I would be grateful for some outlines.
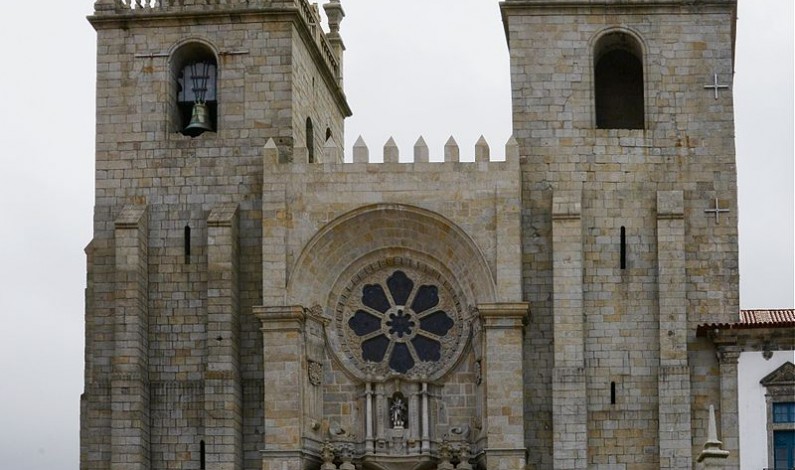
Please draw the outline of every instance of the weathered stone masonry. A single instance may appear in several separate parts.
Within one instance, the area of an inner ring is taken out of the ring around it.
[[[383,146],[384,163],[371,163],[364,139],[353,144],[352,162],[344,163],[344,118],[351,114],[343,90],[342,3],[333,0],[323,5],[330,24],[321,26],[318,6],[303,0],[97,0],[91,22],[98,34],[95,234],[87,249],[85,392],[81,399],[81,469],[265,469],[663,469],[694,468],[708,433],[709,405],[715,405],[728,468],[738,468],[736,354],[696,335],[697,324],[730,322],[738,310],[737,215],[731,92],[709,84],[732,84],[735,0],[566,1],[506,0],[499,5],[511,54],[514,135],[494,159],[484,138],[476,142],[474,162],[459,162],[459,145],[451,138],[434,160],[422,137],[415,144],[412,163],[399,163],[400,150],[391,139]],[[214,111],[209,130],[195,137],[184,136],[177,91],[192,84],[180,68],[187,63],[213,63]],[[602,66],[623,61],[635,64],[608,77],[618,83],[628,74],[643,92],[601,94]],[[611,127],[611,119],[638,108],[643,116]]]

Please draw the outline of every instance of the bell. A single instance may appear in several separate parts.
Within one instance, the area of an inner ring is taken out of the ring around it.
[[[206,131],[213,131],[210,118],[210,111],[206,104],[202,103],[195,103],[192,110],[192,115],[190,123],[185,128],[182,132],[185,135],[192,137],[198,136]]]

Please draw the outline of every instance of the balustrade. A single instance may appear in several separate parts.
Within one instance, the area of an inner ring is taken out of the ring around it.
[[[228,5],[235,6],[246,6],[250,4],[250,0],[115,0],[115,8],[123,10],[160,10],[176,8],[193,7],[205,7],[224,6]]]
[[[107,13],[114,11],[118,13],[127,12],[127,13],[172,12],[217,9],[253,8],[271,6],[275,3],[282,7],[288,6],[292,3],[307,26],[314,41],[317,45],[325,62],[335,77],[339,77],[339,62],[320,24],[321,19],[316,7],[307,0],[282,0],[278,1],[268,0],[96,0],[95,9],[98,13],[102,12]]]

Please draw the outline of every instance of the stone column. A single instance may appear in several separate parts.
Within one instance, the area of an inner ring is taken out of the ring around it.
[[[408,398],[408,418],[409,440],[416,442],[420,438],[421,420],[420,397],[422,394],[422,384],[416,384],[416,388],[410,391]],[[410,447],[410,451],[415,451],[420,449]]]
[[[552,390],[553,438],[553,469],[585,469],[587,465],[587,402],[584,360],[583,289],[583,242],[581,212],[581,191],[558,191],[553,194],[552,209],[553,271],[553,311],[554,361]]]
[[[421,451],[424,455],[430,453],[430,418],[429,395],[428,384],[424,382],[421,385],[421,398],[422,408],[421,413],[422,417],[421,438],[422,439],[421,446]]]
[[[499,304],[484,304],[477,306],[484,325],[483,382],[485,386],[485,425],[486,445],[484,451],[485,467],[489,469],[524,469],[526,460],[526,450],[524,442],[523,365],[523,322],[528,313],[528,303],[501,303]]]
[[[375,384],[375,412],[374,416],[375,420],[376,437],[376,452],[383,450],[381,446],[385,444],[386,431],[387,427],[385,424],[386,417],[388,416],[388,407],[383,382],[379,382]]]
[[[373,407],[373,388],[371,382],[367,382],[365,392],[365,453],[370,454],[374,454],[373,415],[374,410]]]
[[[148,225],[147,207],[142,205],[124,206],[115,223],[115,308],[114,351],[112,367],[111,392],[111,470],[149,470],[150,438],[148,359]]]
[[[207,220],[208,231],[207,250],[208,261],[207,284],[207,368],[205,374],[204,389],[206,464],[207,470],[239,470],[242,466],[242,391],[239,366],[238,243],[238,204],[222,204],[212,209]]]
[[[659,191],[657,195],[657,256],[660,358],[658,380],[658,404],[660,468],[673,470],[692,467],[691,437],[690,378],[687,355],[687,309],[686,292],[684,207],[682,191]]]
[[[307,375],[303,336],[305,317],[302,306],[273,306],[271,307],[255,307],[254,313],[260,321],[263,340],[263,377],[265,385],[264,398],[264,448],[261,452],[262,460],[262,470],[300,470],[304,468],[306,455],[302,451],[301,433],[304,415],[303,409],[305,385],[303,378]]]

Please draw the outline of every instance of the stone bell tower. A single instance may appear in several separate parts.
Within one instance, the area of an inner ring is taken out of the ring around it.
[[[730,454],[726,468],[738,468],[738,448],[736,388],[736,355],[722,353],[718,362],[713,345],[696,336],[697,324],[734,321],[739,310],[736,173],[734,151],[732,94],[735,0],[607,0],[603,1],[505,0],[500,4],[511,57],[514,135],[519,143],[523,178],[523,289],[533,312],[525,340],[526,382],[525,410],[529,461],[533,468],[692,468],[708,432],[708,405],[714,403],[720,417],[721,438]]]
[[[262,149],[269,139],[279,148],[283,162],[319,162],[323,153],[340,156],[343,145],[343,120],[351,114],[342,89],[342,58],[344,47],[338,28],[344,13],[338,0],[325,5],[330,25],[321,25],[318,7],[302,0],[97,0],[90,22],[97,32],[96,194],[93,238],[87,249],[88,265],[85,390],[81,400],[81,469],[224,469],[259,468],[263,432],[262,336],[251,308],[262,303]]]

